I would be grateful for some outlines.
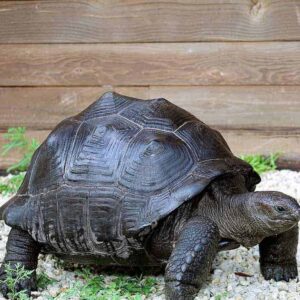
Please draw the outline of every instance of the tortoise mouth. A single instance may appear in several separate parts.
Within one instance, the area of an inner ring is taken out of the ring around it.
[[[239,243],[236,241],[232,239],[222,238],[219,242],[219,251],[231,250],[236,249],[240,247],[240,243]]]

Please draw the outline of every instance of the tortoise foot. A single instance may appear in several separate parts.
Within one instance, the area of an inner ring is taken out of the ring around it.
[[[172,281],[170,282],[166,282],[165,287],[165,292],[166,300],[175,300],[173,299],[180,300],[192,300],[196,297],[198,290],[195,286],[184,284],[178,281]]]
[[[270,264],[266,263],[261,266],[262,275],[263,275],[266,280],[270,280],[273,279],[276,281],[286,281],[288,282],[289,280],[297,278],[298,274],[297,268],[297,264],[295,263],[289,263],[278,265],[280,264]]]

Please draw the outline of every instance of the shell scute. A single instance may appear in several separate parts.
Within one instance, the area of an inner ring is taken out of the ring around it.
[[[80,124],[71,119],[67,119],[59,124],[50,134],[38,149],[35,154],[30,167],[27,173],[28,179],[28,193],[34,195],[40,193],[44,193],[52,189],[58,188],[59,186],[63,184],[63,178],[65,170],[65,163],[69,154],[73,141],[73,137],[75,136]]]
[[[69,182],[77,184],[90,185],[88,186],[111,184],[117,181],[118,172],[117,171],[118,166],[121,162],[123,154],[129,142],[140,130],[138,126],[118,116],[111,117],[98,118],[82,123],[73,146],[72,152],[67,163],[65,174],[65,179]]]
[[[219,132],[209,127],[202,122],[198,120],[198,121],[186,123],[180,128],[176,131],[176,135],[186,142],[189,147],[198,161],[221,158],[232,157],[233,155],[229,147],[224,139]]]
[[[121,115],[145,128],[153,128],[168,131],[173,131],[177,129],[185,123],[193,120],[197,120],[194,116],[163,98],[148,100],[141,104],[140,102],[136,102],[131,105],[127,108],[123,110],[120,114]]]
[[[111,115],[116,114],[126,107],[130,105],[135,99],[130,97],[123,96],[117,93],[113,92],[107,92],[83,111],[75,117],[80,120],[88,120],[93,118],[97,118]]]
[[[183,141],[171,133],[160,132],[150,129],[145,129],[131,140],[122,162],[122,168],[120,171],[120,176],[119,183],[128,189],[142,193],[155,193],[173,184],[177,180],[185,176],[190,171],[194,164],[193,158],[188,148]]]

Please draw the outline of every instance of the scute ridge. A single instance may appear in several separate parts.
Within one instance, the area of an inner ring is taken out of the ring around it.
[[[120,184],[128,189],[144,193],[153,193],[166,187],[188,172],[192,167],[194,162],[189,151],[183,142],[177,138],[173,133],[166,133],[150,129],[144,129],[133,139],[131,141],[123,160],[124,160],[123,167],[120,171]]]
[[[135,99],[130,97],[120,95],[120,94],[113,92],[107,92],[102,95],[102,96],[83,111],[77,115],[77,118],[83,120],[92,120],[90,119],[116,114],[123,109],[131,104]]]

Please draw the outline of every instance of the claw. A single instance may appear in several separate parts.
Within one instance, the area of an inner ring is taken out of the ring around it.
[[[198,291],[198,290],[195,286],[189,285],[184,284],[178,281],[174,281],[172,282],[166,282],[165,291],[166,295],[166,299],[187,300],[193,300]]]
[[[293,264],[278,265],[270,264],[266,264],[262,266],[262,273],[265,279],[268,280],[274,279],[276,281],[281,281],[283,280],[288,282],[292,279],[293,279],[297,278],[298,274],[297,270],[297,266]]]

